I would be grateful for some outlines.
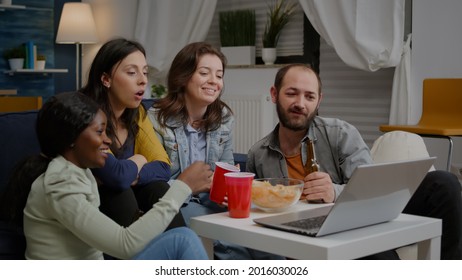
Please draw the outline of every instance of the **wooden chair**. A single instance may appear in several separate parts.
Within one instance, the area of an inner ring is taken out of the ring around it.
[[[425,79],[423,82],[423,100],[422,115],[417,125],[380,125],[380,131],[385,132],[400,130],[415,133],[423,137],[442,138],[448,139],[449,143],[449,147],[447,163],[447,170],[449,171],[451,167],[453,144],[452,138],[462,136],[462,79],[451,78],[443,79]]]
[[[4,96],[0,98],[0,112],[15,112],[33,110],[39,110],[42,106],[42,96]]]

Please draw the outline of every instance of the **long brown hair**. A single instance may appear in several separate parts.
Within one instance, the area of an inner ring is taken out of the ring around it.
[[[107,135],[112,140],[111,149],[113,152],[117,153],[118,149],[116,143],[118,143],[116,133],[114,121],[114,114],[111,105],[109,101],[108,90],[101,82],[101,78],[104,73],[112,75],[114,67],[118,67],[119,63],[129,55],[134,52],[139,51],[145,56],[145,50],[141,44],[135,41],[129,40],[122,38],[115,38],[105,43],[100,49],[96,55],[91,66],[86,86],[81,89],[83,93],[89,96],[99,104],[107,116]],[[137,134],[139,129],[138,124],[138,120],[140,117],[140,113],[139,108],[126,108],[122,114],[121,119],[127,128],[129,134],[129,138],[134,138]],[[141,115],[142,119],[147,115]]]
[[[168,74],[167,83],[168,93],[165,97],[154,103],[153,107],[158,109],[158,117],[160,126],[167,127],[167,120],[174,118],[179,120],[184,124],[188,124],[188,115],[185,98],[186,86],[196,70],[200,57],[206,54],[216,55],[220,59],[222,63],[224,73],[227,61],[225,56],[218,50],[213,47],[209,44],[204,42],[195,42],[187,45],[176,55],[173,61]],[[218,129],[222,123],[228,119],[232,115],[232,111],[227,104],[220,99],[223,93],[223,89],[218,98],[212,104],[208,105],[204,118],[200,124],[206,131]],[[223,108],[227,108],[227,113],[223,115]]]

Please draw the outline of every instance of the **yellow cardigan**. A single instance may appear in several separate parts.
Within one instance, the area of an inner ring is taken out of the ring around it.
[[[139,109],[140,111],[138,122],[139,130],[135,137],[135,141],[134,154],[140,154],[144,156],[147,160],[147,162],[151,162],[156,160],[165,162],[171,164],[168,156],[163,146],[160,142],[157,136],[154,131],[153,125],[147,116],[146,111],[143,106],[140,105]],[[109,152],[113,154],[112,150]]]
[[[140,112],[140,116],[138,122],[139,127],[139,131],[135,138],[135,144],[134,153],[143,155],[147,160],[149,162],[157,160],[165,162],[170,164],[169,158],[163,146],[160,142],[155,132],[152,124],[148,117],[146,117],[146,111],[141,104],[139,108]]]

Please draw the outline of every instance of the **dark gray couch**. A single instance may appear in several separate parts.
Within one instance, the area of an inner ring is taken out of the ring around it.
[[[14,166],[22,159],[30,155],[38,154],[40,150],[37,138],[35,132],[35,124],[37,113],[35,110],[30,112],[8,113],[0,115],[0,148],[1,152],[0,163],[0,192],[4,191],[10,174]],[[0,259],[24,259],[25,242],[22,230],[11,226],[6,221],[0,221]]]

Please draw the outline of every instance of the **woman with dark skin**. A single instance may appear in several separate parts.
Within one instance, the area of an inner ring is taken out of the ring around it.
[[[37,134],[41,149],[40,155],[30,157],[17,168],[10,182],[10,197],[11,221],[24,211],[24,231],[27,242],[26,259],[103,259],[103,252],[124,259],[206,259],[206,254],[197,236],[190,230],[184,227],[164,232],[167,223],[163,222],[172,218],[178,211],[184,200],[200,183],[194,180],[208,181],[207,174],[200,178],[196,176],[184,176],[185,180],[167,192],[161,201],[145,214],[143,218],[135,222],[129,227],[122,227],[98,210],[99,202],[98,186],[90,168],[103,168],[108,157],[111,141],[106,134],[107,117],[93,100],[77,91],[57,95],[50,98],[38,113],[37,122]],[[205,165],[195,165],[197,174],[206,169]]]

